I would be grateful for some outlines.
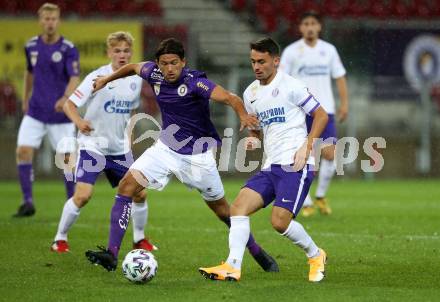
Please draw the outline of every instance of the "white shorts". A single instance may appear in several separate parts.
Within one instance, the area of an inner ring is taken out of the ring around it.
[[[147,187],[158,190],[162,190],[169,182],[173,174],[184,184],[190,188],[196,188],[201,194],[204,200],[209,201],[215,201],[224,197],[224,188],[218,171],[213,153],[209,151],[200,154],[192,155],[183,155],[173,151],[159,140],[151,147],[144,152],[133,164],[129,170],[138,170],[145,176],[148,182]]]
[[[17,146],[27,146],[35,148],[39,148],[44,137],[47,133],[51,145],[54,150],[59,153],[73,153],[76,151],[75,136],[75,127],[73,123],[47,124],[42,122],[27,115],[25,115],[21,123],[18,134]]]

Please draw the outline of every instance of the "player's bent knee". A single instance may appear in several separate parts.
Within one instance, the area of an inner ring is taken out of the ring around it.
[[[87,193],[78,193],[76,192],[73,197],[73,200],[75,204],[78,208],[82,208],[83,207],[87,204],[91,197],[91,194]]]
[[[250,214],[247,208],[245,203],[235,201],[230,207],[230,216],[247,216]]]
[[[32,161],[33,153],[33,149],[30,147],[26,147],[18,146],[16,150],[16,154],[17,162],[30,162]]]
[[[286,231],[290,223],[293,218],[293,214],[289,211],[285,209],[280,207],[274,206],[272,210],[271,221],[271,223],[274,229],[278,232],[282,234]]]
[[[145,190],[143,190],[139,192],[134,196],[133,201],[137,203],[142,203],[146,201],[146,194]]]
[[[324,148],[321,153],[323,158],[330,161],[334,160],[335,156],[335,146],[333,145],[334,146],[329,146]]]
[[[276,217],[272,216],[271,221],[272,225],[275,230],[281,234],[284,233],[287,229],[290,223],[290,220],[283,219],[279,217]]]
[[[123,195],[129,197],[135,197],[138,193],[144,189],[144,187],[139,184],[133,175],[132,175],[129,170],[121,180],[119,183],[118,190],[118,194]]]

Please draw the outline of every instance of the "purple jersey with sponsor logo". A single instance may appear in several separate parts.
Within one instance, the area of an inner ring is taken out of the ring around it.
[[[29,104],[28,115],[42,122],[51,124],[62,123],[69,123],[71,122],[63,112],[56,112],[54,107],[57,100],[63,96],[67,85],[71,76],[79,76],[79,54],[73,43],[61,37],[55,44],[45,44],[40,35],[30,39],[25,46],[25,50],[27,69],[33,76],[32,96],[30,97]]]
[[[195,154],[204,152],[210,148],[220,145],[220,138],[210,118],[209,100],[212,92],[216,85],[206,78],[205,73],[198,71],[184,68],[178,81],[174,83],[170,83],[165,80],[158,66],[153,62],[146,62],[141,69],[140,76],[150,84],[154,91],[161,111],[163,124],[163,129],[160,136],[160,140],[174,151],[183,154]]]

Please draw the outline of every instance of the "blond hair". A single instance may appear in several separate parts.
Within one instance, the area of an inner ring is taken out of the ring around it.
[[[52,3],[46,2],[38,9],[38,15],[41,16],[42,12],[46,11],[51,12],[56,12],[60,13],[60,7],[57,5]]]
[[[107,40],[107,46],[108,48],[112,47],[116,44],[120,42],[124,41],[131,47],[132,47],[134,39],[132,35],[128,32],[120,31],[116,31],[118,32],[111,33],[108,35]]]

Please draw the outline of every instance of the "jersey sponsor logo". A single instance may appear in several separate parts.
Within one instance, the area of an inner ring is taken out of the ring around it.
[[[276,122],[280,123],[285,122],[285,112],[284,107],[278,107],[274,108],[271,108],[262,112],[257,113],[257,116],[260,121],[260,124],[263,128],[263,126],[267,126],[275,122]]]
[[[209,87],[205,84],[203,82],[199,81],[198,83],[197,81],[197,85],[196,83],[197,87],[198,87],[206,91],[210,90],[209,89]]]
[[[130,101],[116,100],[112,99],[114,100],[107,101],[104,105],[104,109],[107,113],[128,114],[133,107],[133,105],[134,101]]]
[[[37,62],[38,55],[38,51],[31,51],[30,53],[31,59],[30,57],[31,65],[34,66],[35,66]]]
[[[329,67],[325,65],[302,65],[298,70],[298,75],[307,76],[313,76],[328,75],[329,73]]]
[[[179,86],[177,90],[179,96],[183,97],[184,96],[187,94],[188,90],[187,86],[184,84],[183,84]]]
[[[52,54],[51,58],[53,62],[57,63],[61,61],[62,59],[62,55],[60,51],[56,51]]]

